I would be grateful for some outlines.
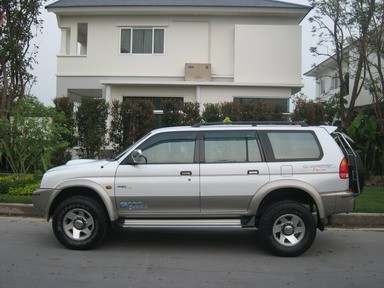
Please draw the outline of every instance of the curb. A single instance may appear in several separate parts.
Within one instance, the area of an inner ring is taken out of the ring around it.
[[[345,213],[341,214],[337,214],[332,217],[332,223],[331,221],[333,227],[337,227],[360,228],[384,228],[384,213]]]
[[[331,227],[337,227],[360,228],[384,228],[384,213],[344,213],[342,214],[337,214],[332,217],[332,222]],[[24,204],[4,203],[0,203],[0,216],[10,216],[33,217],[45,217],[41,212],[36,209],[32,204]]]
[[[32,204],[25,204],[5,203],[0,203],[0,215],[5,216],[12,216],[33,217],[44,217],[43,213],[39,212]]]

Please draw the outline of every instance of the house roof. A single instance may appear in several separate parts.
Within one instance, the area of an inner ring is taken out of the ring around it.
[[[231,7],[264,8],[295,8],[310,9],[310,6],[296,4],[277,1],[261,0],[60,0],[47,6],[47,8],[64,8],[87,7],[159,7]]]
[[[311,77],[317,77],[325,70],[330,69],[336,67],[336,61],[331,57],[329,57],[319,64],[316,65],[311,69],[303,74],[304,76]]]
[[[308,6],[277,1],[269,0],[60,0],[45,7],[50,12],[54,12],[57,16],[62,15],[66,15],[70,16],[77,15],[194,15],[207,16],[216,15],[249,16],[272,16],[296,18],[299,24],[313,7]]]

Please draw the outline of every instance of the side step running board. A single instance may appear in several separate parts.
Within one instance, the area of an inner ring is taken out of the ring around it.
[[[225,227],[235,227],[240,228],[242,227],[240,219],[207,219],[209,220],[204,219],[182,220],[162,219],[158,219],[154,220],[150,219],[143,219],[139,220],[135,219],[126,219],[121,225],[122,228],[144,227],[153,228],[158,227],[162,228],[183,227],[201,228],[204,227],[214,228]]]

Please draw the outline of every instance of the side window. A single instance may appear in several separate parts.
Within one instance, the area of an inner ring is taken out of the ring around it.
[[[87,51],[88,33],[88,23],[78,23],[77,30],[77,44],[76,49],[77,55],[87,55]]]
[[[309,131],[271,131],[265,133],[267,140],[270,144],[271,150],[269,157],[273,157],[267,160],[278,161],[287,161],[294,160],[292,161],[309,160],[318,160],[322,158],[322,151],[319,144],[317,139],[313,132]]]
[[[206,132],[204,138],[204,157],[206,163],[238,162],[257,162],[262,160],[257,141],[253,132],[240,132],[234,131],[232,132]]]
[[[169,164],[192,163],[194,162],[195,148],[195,140],[196,138],[195,133],[166,133],[157,135],[150,139],[144,143],[139,148],[143,153],[144,159],[143,163],[152,164]]]
[[[148,27],[146,28],[134,27],[121,28],[120,39],[120,53],[125,54],[164,54],[165,48],[165,29],[160,27]]]

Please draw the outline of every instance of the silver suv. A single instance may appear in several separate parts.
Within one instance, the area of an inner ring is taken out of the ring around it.
[[[59,242],[70,249],[90,249],[100,242],[105,236],[109,227],[234,227],[257,228],[264,244],[274,253],[281,256],[296,256],[307,250],[314,241],[317,229],[322,230],[333,214],[353,211],[355,196],[361,193],[363,178],[360,159],[351,147],[349,139],[331,126],[309,127],[301,123],[268,123],[204,123],[189,127],[173,127],[154,130],[114,159],[100,160],[74,160],[46,172],[42,180],[41,188],[33,193],[34,206],[46,215],[48,220],[52,217],[53,231]]]

